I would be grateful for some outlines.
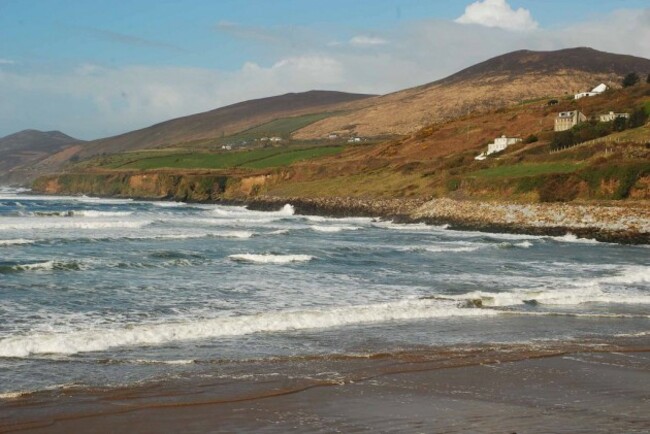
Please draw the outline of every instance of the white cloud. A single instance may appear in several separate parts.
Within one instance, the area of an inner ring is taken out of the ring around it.
[[[464,14],[454,21],[463,24],[476,24],[488,27],[495,27],[508,30],[519,31],[532,30],[538,28],[538,23],[533,19],[529,10],[522,8],[513,10],[506,0],[479,0],[466,7]]]
[[[17,63],[13,60],[4,58],[0,58],[0,65],[13,65]]]
[[[362,47],[384,45],[388,43],[388,41],[382,38],[378,37],[360,35],[354,37],[350,39],[349,44],[353,46]]]
[[[345,88],[343,66],[334,58],[314,55],[282,59],[267,68],[248,61],[240,70],[229,72],[199,68],[133,66],[122,68],[111,68],[90,64],[84,64],[64,73],[51,72],[22,74],[0,71],[0,115],[0,131],[12,132],[23,128],[58,129],[81,138],[95,138],[140,128],[157,122],[246,100],[290,92],[297,92],[323,88]]]

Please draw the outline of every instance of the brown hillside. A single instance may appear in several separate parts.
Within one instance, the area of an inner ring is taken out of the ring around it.
[[[522,50],[496,57],[466,69],[446,78],[429,84],[360,102],[358,110],[311,124],[295,133],[294,137],[300,139],[321,138],[332,132],[346,133],[366,137],[393,135],[408,135],[431,123],[437,123],[461,116],[471,111],[486,111],[502,106],[551,95],[569,95],[590,89],[602,82],[616,88],[622,77],[632,70],[644,74],[650,71],[650,60],[631,56],[606,53],[588,48],[576,48],[548,52]]]
[[[247,101],[209,111],[167,121],[142,129],[116,136],[89,142],[80,155],[83,158],[103,153],[113,153],[182,143],[228,135],[283,117],[335,110],[346,103],[367,98],[371,95],[326,91],[310,91],[302,93],[291,93],[284,95]]]
[[[0,138],[0,182],[14,182],[20,178],[15,171],[22,167],[38,162],[46,158],[50,155],[65,149],[75,144],[82,143],[78,139],[71,137],[59,131],[50,131],[46,132],[35,130],[24,130],[19,132]]]
[[[548,100],[544,99],[510,107],[497,109],[484,113],[474,113],[448,121],[430,125],[406,137],[370,146],[356,146],[339,155],[297,164],[287,171],[277,183],[268,187],[268,194],[282,196],[358,196],[377,197],[426,196],[442,193],[447,179],[496,164],[504,160],[512,160],[512,164],[549,158],[548,143],[553,134],[554,119],[560,111],[579,109],[589,117],[612,111],[629,112],[649,102],[650,85],[641,84],[631,88],[610,90],[599,96],[577,100],[563,99],[556,105],[548,105]],[[503,134],[512,137],[526,138],[530,135],[539,136],[539,142],[517,145],[507,152],[483,162],[475,161],[474,157],[486,148],[487,144]]]

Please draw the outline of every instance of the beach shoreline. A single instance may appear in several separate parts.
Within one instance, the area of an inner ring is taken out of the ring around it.
[[[241,378],[200,378],[106,390],[68,390],[44,392],[0,402],[0,432],[58,433],[81,432],[288,432],[532,432],[643,432],[650,428],[650,418],[643,409],[650,397],[650,347],[644,339],[623,339],[617,344],[567,344],[535,347],[512,344],[446,349],[427,349],[391,354],[352,357],[338,356],[243,362]],[[316,376],[319,370],[338,371],[338,378]]]
[[[260,197],[244,201],[222,202],[226,204],[244,205],[253,210],[276,211],[287,203],[293,206],[297,214],[316,215],[331,217],[374,217],[392,220],[396,223],[424,223],[430,225],[444,225],[453,230],[522,234],[542,236],[565,236],[569,234],[598,241],[625,244],[650,244],[650,208],[644,204],[636,207],[575,204],[523,204],[500,202],[461,201],[450,199],[371,199],[349,198],[305,198]]]

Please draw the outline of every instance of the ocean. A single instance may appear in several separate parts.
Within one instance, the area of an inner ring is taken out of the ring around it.
[[[444,227],[394,223],[371,218],[332,218],[297,215],[289,204],[277,212],[249,211],[245,207],[82,197],[37,196],[23,190],[0,190],[0,398],[11,398],[32,392],[77,389],[100,390],[203,378],[236,379],[252,375],[277,376],[282,360],[301,360],[291,365],[291,375],[335,379],[338,372],[324,371],[318,361],[341,357],[368,358],[383,354],[507,345],[534,348],[580,342],[604,343],[649,335],[650,323],[650,250],[646,247],[602,243],[573,236],[553,237],[456,231]]]

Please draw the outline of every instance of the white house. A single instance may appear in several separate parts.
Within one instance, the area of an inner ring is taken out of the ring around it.
[[[268,141],[273,142],[281,142],[283,139],[280,137],[272,137],[268,139],[270,140]]]
[[[334,140],[338,138],[338,135],[334,133],[330,133],[328,136],[329,141],[330,140]]]
[[[361,138],[357,137],[352,137],[354,138],[349,138],[347,142],[350,143],[359,143],[363,140]]]
[[[500,137],[495,139],[493,143],[488,144],[488,150],[478,155],[474,160],[483,160],[489,155],[505,150],[508,146],[513,145],[522,141],[522,139],[520,138],[507,137],[503,135]]]
[[[576,100],[584,97],[588,97],[600,95],[608,89],[608,86],[603,83],[601,83],[590,91],[588,92],[584,92],[576,94],[575,95],[574,97]]]
[[[629,119],[630,115],[629,113],[616,113],[612,111],[608,112],[610,113],[598,115],[600,116],[599,117],[600,122],[611,122],[618,118],[624,118]]]

